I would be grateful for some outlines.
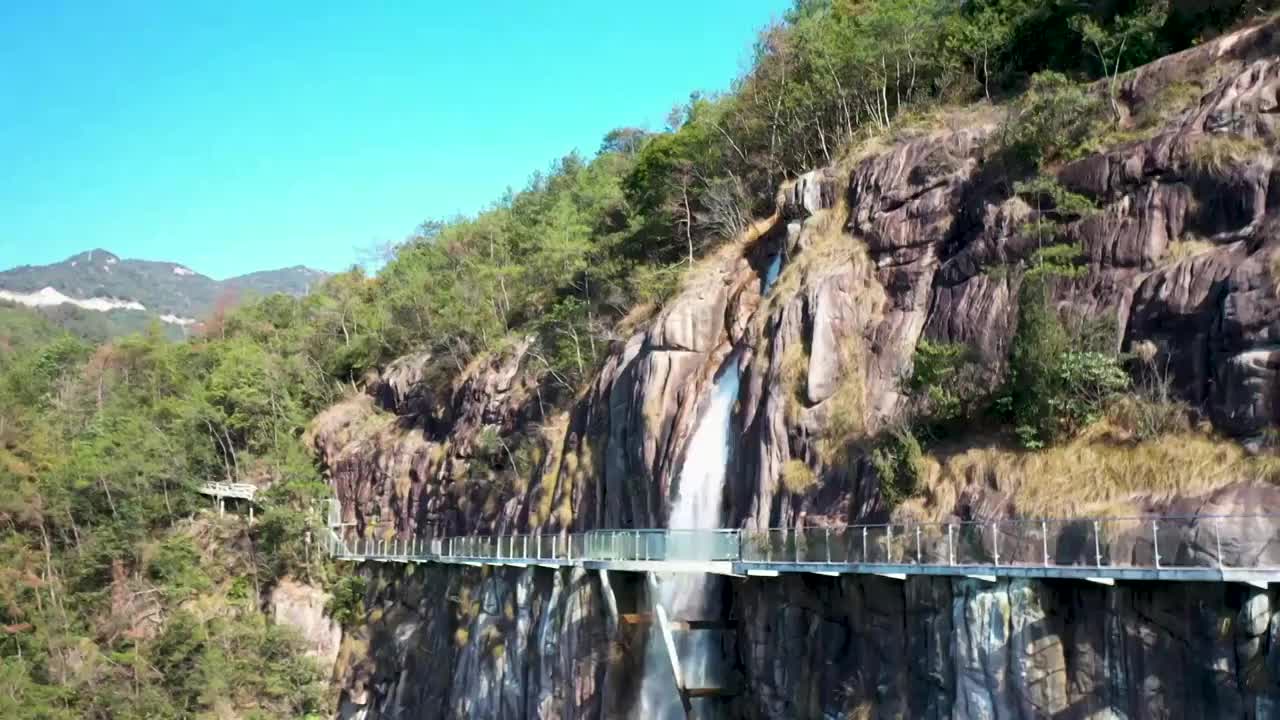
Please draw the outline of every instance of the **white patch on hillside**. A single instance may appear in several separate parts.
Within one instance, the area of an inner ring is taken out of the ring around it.
[[[188,326],[196,323],[196,320],[189,318],[185,318],[169,314],[161,315],[159,319],[166,323],[182,326]]]
[[[120,309],[146,311],[146,307],[136,301],[111,298],[93,298],[85,300],[71,298],[51,287],[46,287],[41,290],[33,293],[18,293],[0,289],[0,300],[13,302],[31,307],[47,307],[65,304],[70,304],[89,310],[104,312]]]
[[[179,266],[174,266],[172,271],[175,275],[184,276],[188,276],[195,275],[196,273],[184,267]]]

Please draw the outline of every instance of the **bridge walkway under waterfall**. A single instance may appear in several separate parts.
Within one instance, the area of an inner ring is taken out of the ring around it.
[[[724,632],[724,624],[702,618],[670,617],[660,601],[660,575],[669,578],[685,573],[768,579],[795,572],[826,576],[875,575],[904,581],[911,575],[966,577],[994,583],[998,578],[1065,578],[1112,585],[1121,581],[1237,582],[1263,587],[1280,582],[1280,516],[1254,515],[1144,516],[1140,517],[869,525],[759,530],[731,529],[614,529],[576,533],[439,537],[413,539],[355,537],[355,525],[345,522],[336,500],[330,507],[328,542],[331,556],[347,561],[553,568],[578,567],[598,572],[616,624],[651,626],[660,642],[653,649],[668,668],[666,684],[678,694],[684,717],[699,717],[694,703],[734,694],[734,690],[695,648],[702,635]],[[652,604],[649,612],[619,612],[613,599],[608,572],[644,573]]]
[[[912,575],[1051,578],[1071,578],[1109,584],[1119,581],[1240,582],[1263,586],[1280,580],[1280,515],[1181,516],[868,525],[790,529],[742,530],[615,529],[576,533],[400,539],[354,538],[335,504],[330,513],[329,552],[337,559],[361,562],[396,562],[510,566],[579,567],[627,572],[704,573],[741,577],[774,577],[788,572],[822,575],[868,574],[901,579]]]

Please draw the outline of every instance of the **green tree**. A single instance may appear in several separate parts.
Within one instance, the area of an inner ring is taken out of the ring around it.
[[[1079,34],[1084,44],[1100,64],[1102,75],[1108,82],[1108,97],[1114,118],[1118,123],[1122,118],[1117,96],[1118,78],[1123,68],[1130,68],[1154,58],[1158,53],[1158,32],[1165,24],[1168,17],[1168,0],[1153,0],[1142,4],[1131,14],[1115,14],[1108,25],[1102,24],[1088,14],[1073,15],[1069,23],[1072,30]]]

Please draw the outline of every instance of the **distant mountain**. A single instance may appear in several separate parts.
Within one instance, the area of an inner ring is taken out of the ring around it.
[[[254,272],[223,281],[222,286],[243,293],[257,295],[267,295],[279,293],[297,296],[308,294],[312,288],[328,277],[328,273],[297,265],[287,268]]]
[[[107,250],[95,249],[72,256],[61,262],[42,266],[25,265],[0,272],[0,301],[40,309],[60,324],[84,324],[86,315],[101,314],[103,322],[94,322],[94,336],[123,334],[144,326],[152,319],[161,320],[180,336],[181,329],[205,319],[222,297],[232,299],[283,293],[298,296],[303,295],[327,277],[326,273],[301,266],[258,272],[218,281],[178,263],[120,258]]]

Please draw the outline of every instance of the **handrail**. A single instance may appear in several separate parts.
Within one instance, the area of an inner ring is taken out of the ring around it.
[[[806,528],[736,529],[603,529],[577,533],[478,535],[407,539],[352,538],[336,502],[330,513],[330,552],[339,559],[498,564],[571,564],[594,563],[652,566],[728,562],[740,567],[829,567],[990,568],[1000,570],[1027,568],[1118,571],[1212,569],[1280,573],[1280,514],[1224,515],[1152,515],[1092,518],[861,524]]]

